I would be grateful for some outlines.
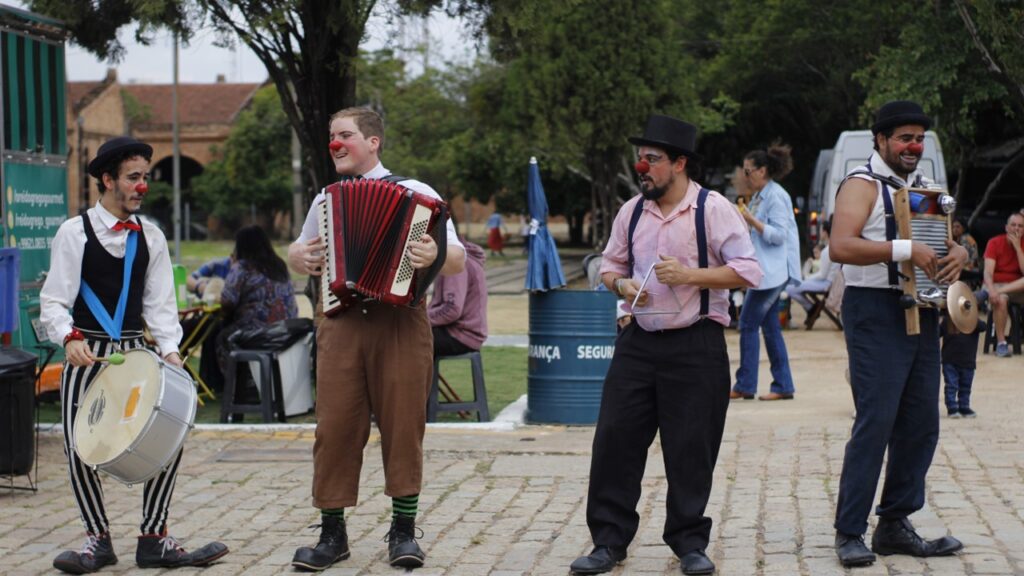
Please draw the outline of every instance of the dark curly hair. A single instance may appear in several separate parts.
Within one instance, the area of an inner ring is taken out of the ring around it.
[[[784,177],[792,171],[793,165],[790,146],[782,143],[780,140],[777,140],[765,150],[755,150],[746,154],[743,160],[750,160],[756,168],[767,167],[767,173],[768,177],[774,180],[778,180]]]

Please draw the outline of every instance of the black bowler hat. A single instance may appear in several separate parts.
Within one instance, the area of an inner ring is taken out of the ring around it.
[[[133,152],[144,157],[152,158],[153,148],[149,145],[131,137],[122,136],[111,139],[101,145],[96,156],[88,165],[88,173],[92,176],[98,179],[102,179],[102,172],[110,160],[120,155]]]
[[[871,126],[871,131],[875,135],[886,130],[905,125],[922,125],[926,131],[931,125],[931,119],[923,110],[920,105],[911,101],[899,100],[886,103],[878,110],[875,123]]]
[[[695,152],[697,133],[697,127],[682,120],[662,115],[649,115],[644,131],[641,136],[627,138],[630,143],[637,146],[651,146],[661,148],[671,152],[676,152],[699,161],[702,157]]]

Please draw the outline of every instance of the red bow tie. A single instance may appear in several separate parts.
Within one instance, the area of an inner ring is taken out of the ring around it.
[[[118,221],[112,228],[113,231],[117,231],[126,230],[137,232],[141,231],[141,226],[135,222],[129,221]]]

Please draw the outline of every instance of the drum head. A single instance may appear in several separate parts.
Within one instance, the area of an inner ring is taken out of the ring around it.
[[[978,307],[977,300],[967,284],[961,281],[957,281],[948,287],[946,304],[950,318],[960,332],[967,334],[973,333],[977,326],[978,320]]]
[[[149,422],[161,392],[162,380],[158,357],[152,352],[142,349],[124,352],[125,360],[121,365],[106,364],[91,384],[79,406],[74,425],[75,448],[80,457],[87,465],[96,466],[109,462],[124,453],[140,435]]]

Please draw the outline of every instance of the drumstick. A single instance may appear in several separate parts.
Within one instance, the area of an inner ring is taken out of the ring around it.
[[[102,362],[108,362],[113,365],[119,365],[124,363],[125,357],[121,352],[115,352],[107,357],[96,358],[95,361]]]

